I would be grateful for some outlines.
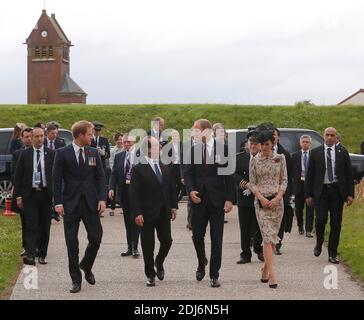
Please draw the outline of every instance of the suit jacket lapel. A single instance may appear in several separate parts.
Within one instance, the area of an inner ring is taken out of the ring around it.
[[[69,157],[72,164],[73,169],[74,168],[78,175],[82,175],[81,174],[79,167],[78,160],[76,155],[72,143],[69,147],[69,151],[68,152],[70,153]]]

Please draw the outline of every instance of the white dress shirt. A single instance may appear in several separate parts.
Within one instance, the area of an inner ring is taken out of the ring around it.
[[[159,159],[152,159],[146,156],[145,155],[145,159],[146,159],[148,163],[151,167],[155,174],[156,174],[155,167],[155,165],[156,163],[158,167],[160,172],[161,172],[162,175],[162,173],[159,163]]]
[[[48,138],[46,139],[47,141],[47,147],[51,149],[52,149],[50,144],[51,142],[52,141],[53,146],[53,150],[55,150],[55,140],[50,140]]]
[[[47,187],[46,177],[45,168],[44,150],[44,146],[43,146],[39,149],[37,149],[33,147],[33,172],[38,172],[37,154],[37,150],[40,150],[40,159],[41,169],[42,181],[42,185],[44,188]],[[37,188],[39,187],[38,184],[36,184],[34,180],[34,175],[33,178],[32,184],[33,188]]]
[[[82,147],[78,146],[73,140],[72,145],[74,149],[75,154],[77,162],[78,163],[79,161],[79,159],[80,149],[84,150],[83,151],[83,155],[82,153],[83,157],[85,163],[86,161],[84,149],[84,147]]]
[[[329,184],[334,183],[338,181],[337,178],[335,167],[336,160],[335,151],[335,145],[334,145],[330,147],[325,144],[324,145],[324,150],[325,162],[326,172],[325,170],[324,184]],[[327,149],[330,148],[331,148],[331,154],[333,173],[333,177],[334,179],[331,183],[328,178],[327,163]]]
[[[210,158],[213,150],[214,144],[214,139],[211,138],[210,140],[206,142],[207,151],[209,156]]]
[[[173,163],[175,164],[179,164],[180,162],[180,146],[179,142],[174,142],[172,143],[173,149],[173,153],[172,153],[174,156]]]

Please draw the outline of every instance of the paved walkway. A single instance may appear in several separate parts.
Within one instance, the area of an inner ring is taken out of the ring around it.
[[[228,216],[224,232],[223,261],[220,275],[221,287],[217,289],[210,287],[208,277],[199,283],[195,279],[196,259],[190,232],[186,228],[186,204],[182,202],[177,218],[172,227],[174,241],[169,255],[165,263],[166,279],[161,282],[157,280],[156,287],[146,288],[142,258],[120,257],[120,252],[126,248],[123,218],[119,210],[112,218],[107,212],[102,220],[104,231],[103,242],[93,270],[97,281],[94,287],[83,281],[82,291],[78,294],[70,294],[68,290],[71,284],[68,272],[66,251],[62,222],[52,224],[48,261],[47,266],[37,265],[39,278],[38,289],[26,290],[23,283],[26,275],[21,272],[10,299],[159,299],[322,299],[364,299],[364,291],[357,282],[353,281],[343,265],[338,265],[338,290],[328,290],[324,288],[324,268],[328,265],[326,251],[318,259],[313,256],[314,239],[308,239],[298,233],[295,225],[292,234],[286,234],[282,249],[283,255],[274,257],[279,283],[278,289],[274,290],[259,281],[262,264],[254,256],[251,264],[241,265],[235,264],[240,252],[237,207]],[[80,236],[80,250],[84,251],[86,243],[84,228],[82,226]]]

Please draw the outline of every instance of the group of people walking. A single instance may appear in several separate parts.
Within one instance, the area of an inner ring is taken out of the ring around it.
[[[163,134],[164,120],[159,117],[153,120],[154,127],[136,144],[136,137],[128,133],[115,135],[116,146],[110,150],[108,141],[100,135],[102,124],[85,121],[76,122],[72,127],[73,143],[67,146],[61,145],[62,139],[57,142],[56,126],[25,128],[21,130],[21,148],[14,152],[13,164],[14,198],[21,214],[23,230],[24,264],[35,265],[35,256],[42,265],[46,263],[52,213],[63,218],[64,231],[68,254],[69,270],[72,281],[71,294],[81,291],[82,270],[87,282],[94,286],[96,280],[92,270],[102,240],[103,230],[100,218],[109,203],[113,211],[116,201],[120,203],[123,210],[127,241],[127,250],[120,255],[139,258],[138,243],[140,239],[148,288],[155,286],[155,277],[162,281],[165,276],[164,262],[172,246],[171,222],[176,219],[178,208],[178,195],[184,183],[189,200],[189,214],[188,223],[192,230],[192,238],[197,257],[196,280],[201,281],[206,275],[206,266],[209,265],[210,287],[220,287],[219,274],[222,262],[223,235],[225,215],[232,211],[234,204],[238,206],[241,241],[241,254],[237,264],[250,263],[252,258],[251,246],[260,261],[264,262],[260,278],[261,282],[268,283],[270,288],[278,288],[278,277],[273,265],[273,256],[281,254],[283,235],[292,220],[292,199],[294,198],[299,233],[312,238],[315,215],[316,243],[314,250],[315,257],[321,254],[327,220],[330,212],[329,262],[338,264],[337,251],[341,228],[343,205],[352,203],[354,195],[354,185],[348,152],[337,140],[337,131],[333,128],[327,128],[324,133],[325,145],[310,150],[311,136],[303,135],[300,139],[301,150],[291,156],[279,143],[280,131],[270,123],[263,123],[249,130],[246,143],[240,152],[232,152],[222,125],[214,126],[206,119],[197,120],[193,125],[190,139],[182,143],[177,131],[173,131],[171,141]],[[85,226],[89,243],[83,257],[79,262],[78,232],[81,220]],[[205,237],[208,224],[210,228],[211,252],[209,259],[205,247]],[[158,253],[154,256],[156,230],[160,245]],[[111,173],[107,176],[106,159],[111,160]],[[171,161],[167,163],[161,159],[167,155]],[[233,163],[234,171],[225,170]],[[304,227],[304,210],[306,206],[306,222]]]

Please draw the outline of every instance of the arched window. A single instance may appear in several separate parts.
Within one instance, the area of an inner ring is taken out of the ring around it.
[[[40,50],[38,46],[36,46],[35,49],[35,58],[40,58]]]
[[[49,57],[53,57],[53,46],[49,46],[48,49],[48,55]]]
[[[46,46],[42,46],[42,49],[41,54],[42,58],[46,58],[47,56],[47,51]]]

